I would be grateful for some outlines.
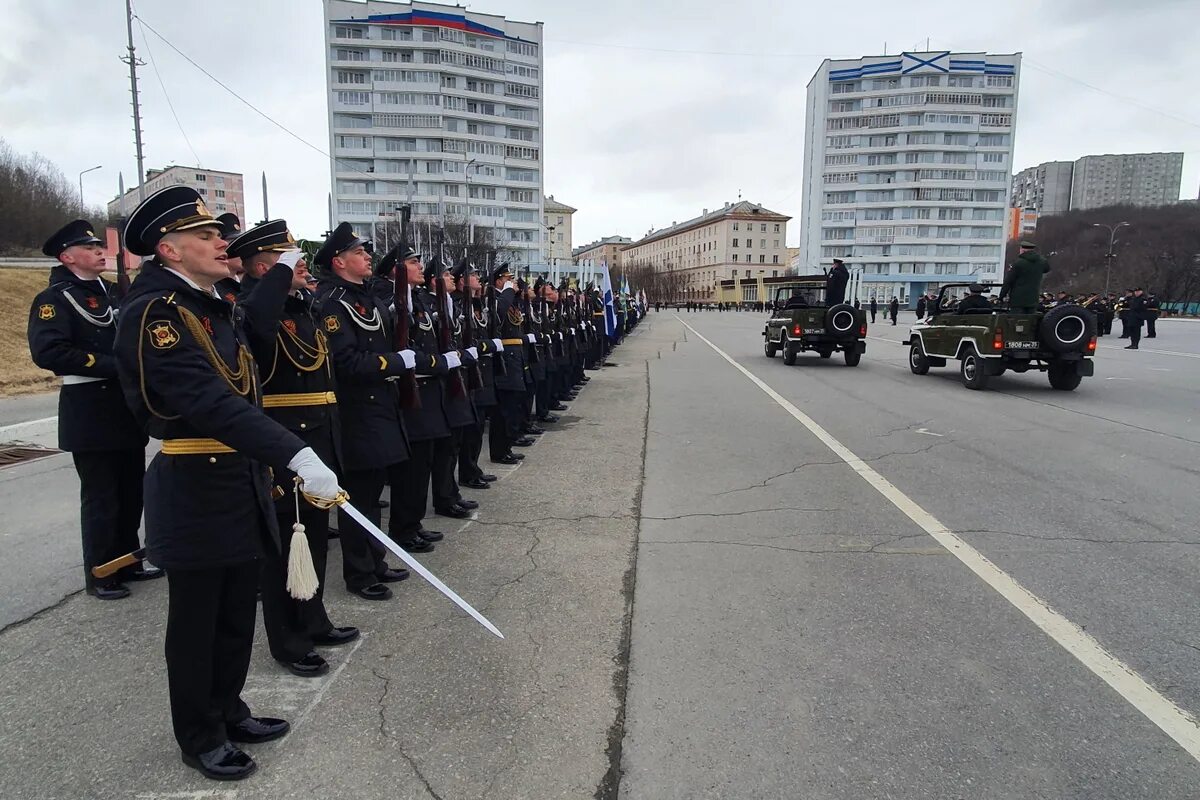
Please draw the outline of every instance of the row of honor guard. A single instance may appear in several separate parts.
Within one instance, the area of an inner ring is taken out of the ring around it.
[[[129,216],[125,247],[146,260],[125,297],[100,276],[107,266],[101,243],[86,221],[74,221],[52,236],[43,250],[60,262],[30,309],[29,342],[35,363],[61,376],[59,446],[72,453],[81,484],[81,521],[86,589],[101,600],[128,597],[126,582],[167,576],[168,603],[165,651],[172,723],[183,762],[213,779],[238,780],[254,772],[256,762],[237,745],[275,740],[290,730],[283,719],[253,716],[241,697],[250,659],[259,593],[271,655],[296,676],[318,676],[329,670],[316,648],[346,644],[359,636],[358,628],[333,624],[324,605],[330,506],[342,490],[376,523],[381,522],[384,486],[390,487],[389,535],[409,552],[429,553],[444,534],[422,527],[430,494],[437,515],[465,518],[478,506],[461,489],[487,490],[495,478],[479,466],[486,431],[491,462],[512,465],[584,383],[599,341],[593,299],[539,280],[530,286],[501,264],[482,277],[465,259],[451,265],[402,243],[374,264],[371,244],[344,222],[332,232],[314,258],[321,280],[315,280],[285,221],[273,220],[243,231],[234,215],[212,216],[195,190],[174,185],[151,195]],[[356,522],[338,513],[343,577],[347,590],[367,600],[387,600],[408,571],[387,564],[382,549]],[[288,594],[288,556],[302,543],[310,553],[318,585],[310,600]],[[136,550],[144,502],[147,558],[99,580],[92,570]],[[161,439],[162,448],[145,468],[147,438]]]

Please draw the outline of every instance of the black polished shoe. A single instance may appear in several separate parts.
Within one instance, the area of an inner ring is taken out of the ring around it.
[[[588,382],[590,382],[591,378],[586,376],[583,376],[581,380],[581,384],[585,384]]]
[[[165,571],[159,568],[153,567],[148,567],[144,565],[121,575],[122,580],[131,581],[145,581],[157,579],[165,576]]]
[[[537,426],[529,426],[525,431],[526,436],[538,436],[542,435],[546,432],[545,429]]]
[[[496,475],[486,473],[482,473],[479,477],[480,481],[481,480],[489,483],[494,482],[498,479]]]
[[[491,459],[491,462],[508,465],[514,465],[519,463],[521,459],[520,459],[514,454],[510,453],[504,455],[497,459]]]
[[[386,586],[381,583],[376,583],[368,586],[356,589],[348,589],[351,593],[356,595],[365,600],[380,601],[391,599],[393,595],[392,591]]]
[[[411,539],[406,541],[400,541],[399,544],[406,552],[413,553],[423,553],[432,552],[435,548],[433,543],[429,542],[417,535]]]
[[[101,600],[117,600],[129,597],[131,593],[128,587],[118,582],[114,582],[103,585],[97,585],[88,590],[88,593]]]
[[[463,519],[470,516],[469,510],[458,505],[453,505],[447,507],[435,508],[435,513],[442,516],[458,519]]]
[[[291,662],[279,661],[286,669],[296,676],[308,678],[322,675],[329,671],[329,665],[327,661],[315,652],[311,651],[298,660]],[[255,740],[245,739],[235,739],[231,736],[234,741],[248,742]]]
[[[490,485],[489,482],[480,478],[473,478],[468,480],[459,482],[460,487],[470,488],[480,490],[490,489]]]
[[[219,747],[198,755],[181,754],[182,762],[210,779],[224,781],[242,780],[252,774],[256,769],[256,764],[250,756],[229,742],[224,742]]]
[[[255,717],[251,716],[236,723],[226,723],[226,729],[230,742],[258,744],[278,739],[289,733],[290,725],[286,720],[267,717]],[[307,657],[321,658],[314,653],[309,653]]]
[[[603,367],[614,367],[619,365],[615,362],[604,361],[602,364]]]
[[[516,447],[528,447],[533,446],[534,440],[528,437],[523,437],[518,439],[511,444]]]
[[[516,453],[510,451],[508,455],[509,457],[514,458],[518,461],[524,460],[525,456],[524,454]]]
[[[459,498],[454,504],[468,510],[473,510],[479,508],[479,503],[476,501]]]
[[[567,410],[567,406],[560,402],[557,402],[550,407],[550,411],[562,411]]]
[[[314,636],[313,641],[316,646],[321,646],[326,647],[343,645],[353,641],[359,638],[360,632],[358,628],[351,626],[345,626],[341,627],[333,627],[328,632]]]
[[[552,424],[556,423],[560,421],[560,417],[556,415],[552,414],[548,414],[543,417],[539,417],[539,422],[546,424]]]
[[[381,583],[392,583],[406,580],[410,574],[408,570],[403,568],[390,568],[386,567],[383,571],[376,576]]]
[[[569,402],[575,400],[577,396],[577,394],[573,392],[569,392],[564,394],[560,399],[559,397],[560,402]]]
[[[436,542],[444,540],[444,535],[440,532],[422,528],[415,534],[420,538],[428,542]]]

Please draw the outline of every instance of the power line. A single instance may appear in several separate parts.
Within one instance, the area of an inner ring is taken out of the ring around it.
[[[1149,111],[1193,127],[1200,128],[1200,123],[1143,103],[1135,99],[1123,96],[1102,88],[1083,80],[1038,63],[1025,57],[1024,62],[1036,70],[1081,85],[1098,93],[1105,94],[1130,105]]]
[[[146,36],[144,23],[139,17],[138,21],[144,45],[151,64],[173,117],[184,140],[196,160],[197,167],[203,168],[202,161],[191,142],[183,126],[175,109],[169,93],[158,69]]]
[[[182,51],[153,27],[139,16],[138,23],[153,33],[170,48],[194,67],[253,111],[297,141],[337,164],[338,168],[365,174],[372,174],[367,171],[336,158],[319,147],[309,142],[256,106],[235,91]]]

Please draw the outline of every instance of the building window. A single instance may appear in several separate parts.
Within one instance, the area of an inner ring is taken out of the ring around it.
[[[557,217],[557,225],[563,225],[564,223],[564,217],[560,215],[560,216]]]
[[[765,263],[765,255],[760,253],[759,258],[759,263]]]
[[[774,226],[774,232],[778,233],[779,231],[780,233],[780,224],[776,223]]]
[[[764,248],[765,250],[766,246],[766,240],[761,238],[760,243],[760,247]]]
[[[198,173],[195,175],[195,179],[200,182],[206,182],[206,175]]]
[[[772,272],[771,277],[776,278],[774,277],[778,277],[778,270],[772,270]],[[778,257],[776,257],[776,259],[774,263],[778,263]]]
[[[760,228],[760,232],[766,232],[767,228],[766,223],[761,223]],[[764,245],[765,247],[765,242]]]
[[[736,248],[739,247],[739,239],[734,237],[732,247]]]
[[[738,255],[739,254],[735,253],[732,256],[732,262],[737,262],[738,260]]]

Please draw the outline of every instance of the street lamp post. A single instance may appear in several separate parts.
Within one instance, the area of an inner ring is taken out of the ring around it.
[[[1114,249],[1116,232],[1122,227],[1130,226],[1130,222],[1123,221],[1114,226],[1101,223],[1093,223],[1093,227],[1101,227],[1110,231],[1110,239],[1106,256],[1106,279],[1104,293],[1106,297],[1109,294],[1112,262],[1115,257]]]
[[[79,192],[81,208],[83,207],[84,203],[82,179],[83,175],[93,171],[101,169],[103,165],[99,165],[85,170],[79,173]]]

